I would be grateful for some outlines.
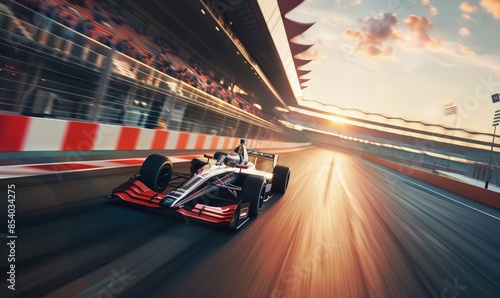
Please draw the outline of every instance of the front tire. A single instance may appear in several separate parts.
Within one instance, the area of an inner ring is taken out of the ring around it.
[[[140,169],[139,175],[140,175],[138,179],[142,182],[148,187],[158,193],[162,193],[167,187],[170,181],[172,174],[173,166],[171,162],[167,157],[157,154],[152,154],[145,160]]]
[[[248,176],[245,180],[241,191],[240,196],[243,202],[250,202],[249,215],[251,217],[256,217],[259,215],[264,198],[263,198],[265,190],[265,179],[262,177],[252,176]]]
[[[284,166],[276,165],[273,171],[273,177],[272,190],[275,192],[283,194],[285,193],[287,189],[290,176],[290,170],[289,168]]]

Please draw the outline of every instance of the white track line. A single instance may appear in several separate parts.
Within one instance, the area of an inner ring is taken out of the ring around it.
[[[419,188],[425,189],[425,190],[435,194],[444,198],[452,201],[466,207],[488,216],[497,220],[500,220],[500,217],[491,214],[479,209],[466,204],[448,196],[444,194],[431,189],[401,176],[402,174],[399,175],[387,170],[386,168],[379,165],[374,165],[380,168],[393,175],[399,179],[402,180]]]

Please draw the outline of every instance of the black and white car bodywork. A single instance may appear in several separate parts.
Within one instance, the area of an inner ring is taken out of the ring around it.
[[[216,152],[213,156],[205,154],[203,158],[196,158],[191,161],[191,174],[173,172],[173,165],[167,157],[155,154],[149,156],[144,162],[138,175],[133,177],[113,190],[111,197],[117,197],[125,201],[155,208],[166,208],[176,211],[184,216],[218,224],[228,224],[229,228],[238,229],[251,218],[259,215],[262,204],[268,201],[277,193],[285,194],[290,176],[290,168],[277,165],[278,155],[248,150],[249,161],[240,161],[237,165],[228,164],[227,159],[227,154],[222,152]],[[256,169],[257,159],[264,159],[272,162],[273,173]]]

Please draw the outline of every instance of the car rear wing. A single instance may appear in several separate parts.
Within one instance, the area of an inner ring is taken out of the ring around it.
[[[279,155],[277,154],[273,154],[267,153],[251,150],[247,150],[248,156],[251,157],[255,157],[255,159],[259,158],[261,158],[274,161],[273,162],[273,169],[277,164]],[[254,162],[254,164],[256,164],[256,160]]]

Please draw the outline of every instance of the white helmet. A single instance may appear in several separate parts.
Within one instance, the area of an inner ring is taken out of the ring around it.
[[[237,165],[240,161],[241,158],[239,154],[235,152],[232,152],[228,154],[226,158],[227,158],[227,163],[228,163],[233,166]]]

